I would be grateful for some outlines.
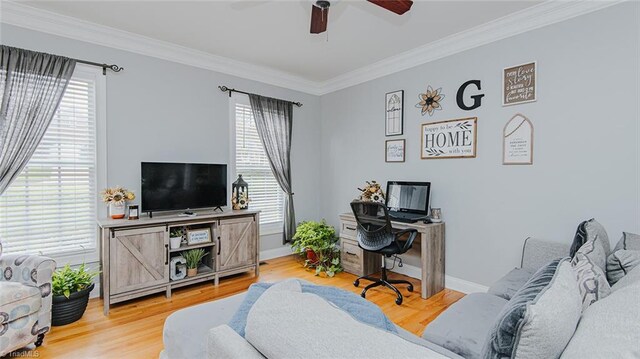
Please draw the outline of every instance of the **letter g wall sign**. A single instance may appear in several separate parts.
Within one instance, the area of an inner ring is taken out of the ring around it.
[[[426,123],[422,124],[421,133],[421,159],[427,159],[456,158],[476,158],[477,124],[477,117],[470,118],[456,119],[447,121]]]

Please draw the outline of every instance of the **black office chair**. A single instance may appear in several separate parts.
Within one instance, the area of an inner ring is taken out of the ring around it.
[[[359,245],[363,250],[382,255],[381,279],[377,279],[366,275],[358,278],[353,283],[355,287],[359,286],[360,280],[366,280],[374,282],[365,287],[360,295],[365,299],[366,293],[369,289],[383,285],[393,290],[397,294],[396,304],[401,306],[403,299],[401,292],[392,284],[407,284],[409,293],[413,291],[413,285],[409,281],[388,279],[385,258],[394,257],[400,261],[400,267],[402,262],[397,256],[407,252],[412,246],[414,240],[418,233],[416,229],[394,230],[391,225],[387,209],[384,204],[372,202],[352,201],[351,207],[358,224],[357,229],[357,240]],[[408,238],[405,241],[400,238],[408,234]]]

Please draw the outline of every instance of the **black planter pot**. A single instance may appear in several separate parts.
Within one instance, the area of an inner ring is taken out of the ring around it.
[[[67,298],[63,295],[53,296],[52,301],[52,326],[60,326],[72,323],[80,319],[83,315],[87,306],[90,292],[94,289],[95,285],[93,284],[83,290],[73,293],[71,293],[69,298]]]

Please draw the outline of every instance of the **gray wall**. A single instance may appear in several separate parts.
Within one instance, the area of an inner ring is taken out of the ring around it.
[[[140,161],[159,161],[228,163],[230,158],[229,97],[217,89],[217,85],[225,85],[251,92],[304,102],[304,107],[294,109],[294,128],[292,148],[292,172],[297,218],[301,220],[319,218],[319,168],[316,164],[319,158],[320,141],[316,134],[320,131],[319,118],[319,97],[236,77],[110,48],[2,24],[0,28],[0,40],[2,44],[51,53],[93,61],[115,63],[126,68],[122,73],[108,73],[107,80],[107,161],[108,185],[123,185],[140,193]],[[262,237],[261,249],[266,250],[281,247],[281,235],[271,235]]]
[[[606,228],[615,244],[623,230],[639,232],[640,228],[638,121],[638,46],[639,40],[638,3],[627,3],[490,44],[340,91],[322,96],[322,216],[335,225],[339,213],[348,211],[348,204],[357,194],[356,188],[368,180],[424,180],[432,182],[432,206],[441,207],[447,224],[446,249],[446,270],[448,275],[487,286],[518,264],[524,237],[533,236],[569,242],[579,221],[595,216]],[[477,159],[420,160],[420,123],[458,118],[478,116]],[[534,166],[502,166],[501,161],[502,128],[512,115],[519,112],[529,117],[535,127]],[[384,93],[400,89],[405,91],[405,134],[394,138],[405,138],[407,142],[406,162],[402,164],[385,164],[384,159]],[[501,107],[501,69],[533,60],[538,62],[538,102],[508,107]],[[461,83],[471,79],[481,79],[484,96],[481,108],[470,111],[459,110],[455,101],[456,92]],[[443,110],[423,117],[414,106],[428,85],[444,88]]]

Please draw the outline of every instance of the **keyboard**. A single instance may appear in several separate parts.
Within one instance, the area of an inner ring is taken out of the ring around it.
[[[416,218],[415,218],[396,217],[391,216],[389,217],[391,221],[407,223],[414,223],[418,221],[420,219]]]

